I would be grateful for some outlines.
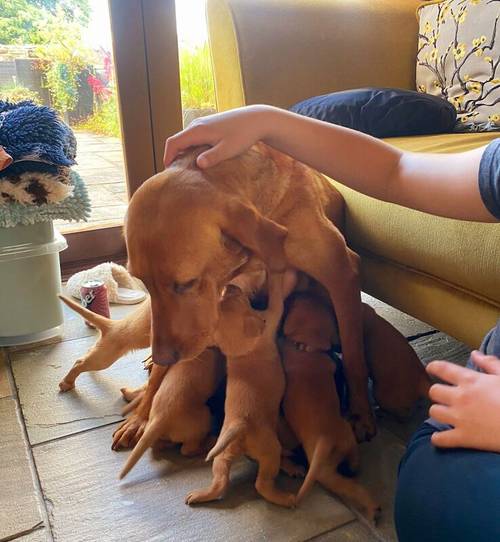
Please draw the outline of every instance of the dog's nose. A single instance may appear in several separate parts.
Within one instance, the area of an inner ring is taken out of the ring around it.
[[[154,363],[162,366],[166,366],[174,364],[179,360],[179,353],[172,348],[168,347],[155,348],[153,344],[152,358]]]

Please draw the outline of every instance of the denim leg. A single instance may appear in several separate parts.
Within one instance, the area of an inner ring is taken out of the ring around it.
[[[395,502],[395,521],[399,542],[489,542],[500,541],[500,454],[496,453],[462,449],[442,450],[433,446],[430,440],[432,433],[437,430],[431,425],[424,423],[414,435],[400,464],[398,483]]]

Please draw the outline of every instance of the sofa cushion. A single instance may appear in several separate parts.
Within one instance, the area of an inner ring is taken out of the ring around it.
[[[361,253],[365,252],[423,273],[490,301],[500,306],[500,224],[485,224],[461,221],[437,217],[370,198],[336,183],[347,201],[347,236],[350,244]],[[471,133],[467,134],[453,134],[387,139],[390,143],[400,148],[411,151],[452,153],[469,150],[489,143],[498,134],[492,133]]]
[[[452,131],[456,121],[456,110],[449,102],[441,98],[408,90],[388,88],[367,88],[332,93],[307,99],[292,106],[290,110],[299,114],[357,130],[378,137],[387,137],[442,133]]]
[[[417,87],[420,91],[442,97],[454,104],[458,113],[457,131],[500,130],[500,13],[498,1],[476,0],[446,0],[424,4],[418,10],[420,22],[416,71]]]

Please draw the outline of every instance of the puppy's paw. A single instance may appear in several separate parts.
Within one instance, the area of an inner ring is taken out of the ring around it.
[[[365,511],[365,515],[369,522],[374,526],[376,526],[379,521],[381,517],[382,511],[382,509],[380,505],[376,503],[372,503]]]
[[[358,442],[370,441],[376,434],[377,430],[375,419],[371,411],[359,412],[356,412],[353,408],[350,415],[350,422],[355,435]]]
[[[286,457],[282,457],[280,468],[284,472],[289,476],[293,478],[303,478],[305,475],[305,471],[304,467],[295,463]]]
[[[116,451],[117,450],[130,448],[134,447],[144,432],[145,427],[147,423],[147,420],[135,414],[133,414],[121,424],[113,434],[113,439],[111,448]]]
[[[296,508],[297,504],[297,500],[296,495],[292,494],[289,494],[286,501],[285,500],[284,506],[288,508],[292,509]]]
[[[221,495],[215,493],[210,490],[196,490],[198,491],[193,491],[188,494],[184,502],[188,505],[192,505],[198,503],[207,502],[219,499]]]
[[[75,385],[74,381],[70,382],[65,379],[63,379],[59,384],[59,389],[61,392],[65,392],[70,390],[74,388],[76,386]]]
[[[143,389],[142,387],[136,388],[130,388],[124,387],[120,389],[123,398],[126,402],[130,402],[137,398],[139,395],[143,396]]]

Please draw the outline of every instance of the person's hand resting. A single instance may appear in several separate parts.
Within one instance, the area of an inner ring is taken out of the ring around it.
[[[479,372],[444,361],[433,361],[427,367],[427,371],[432,375],[449,384],[435,384],[430,388],[429,397],[436,403],[431,406],[429,413],[432,417],[439,422],[452,425],[453,429],[433,433],[431,442],[436,446],[446,448],[472,448],[485,451],[500,452],[500,359],[494,356],[487,356],[475,350],[472,354],[472,360],[484,373]]]
[[[165,167],[171,164],[175,157],[190,147],[205,145],[212,147],[199,155],[197,159],[197,167],[204,168],[213,166],[222,161],[236,156],[242,153],[258,141],[264,137],[264,130],[267,124],[266,118],[272,108],[258,105],[241,108],[196,119],[193,123],[177,134],[167,139],[164,154],[164,163]]]

